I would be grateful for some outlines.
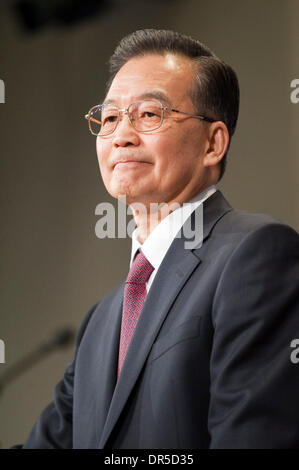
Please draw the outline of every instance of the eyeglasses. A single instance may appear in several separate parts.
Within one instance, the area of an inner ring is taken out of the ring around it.
[[[91,133],[96,136],[107,136],[113,133],[121,119],[121,114],[127,114],[131,125],[139,132],[151,132],[160,128],[163,122],[165,111],[169,111],[182,114],[194,118],[209,122],[214,122],[216,121],[203,115],[195,115],[168,107],[163,105],[159,101],[153,100],[140,100],[132,103],[126,108],[120,109],[116,106],[109,104],[104,104],[93,106],[85,117],[88,121],[89,128]]]

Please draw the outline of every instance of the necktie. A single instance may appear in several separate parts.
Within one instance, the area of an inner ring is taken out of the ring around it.
[[[124,291],[123,306],[121,330],[119,352],[118,367],[117,376],[119,376],[131,338],[138,320],[146,295],[146,284],[154,268],[147,259],[141,252],[138,252],[133,262],[128,275],[127,278]]]

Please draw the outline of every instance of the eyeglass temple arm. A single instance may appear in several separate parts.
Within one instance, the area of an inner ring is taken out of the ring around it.
[[[102,125],[102,122],[95,119],[91,117],[89,117],[89,114],[87,114],[83,117],[85,117],[85,119],[90,120],[99,124]]]
[[[198,118],[202,120],[204,120],[210,122],[215,122],[215,120],[207,117],[205,116],[199,115],[195,115],[185,112],[181,111],[171,108],[166,108],[174,112],[186,115],[191,117]]]

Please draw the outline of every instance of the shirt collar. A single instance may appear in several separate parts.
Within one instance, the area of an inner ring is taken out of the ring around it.
[[[145,255],[148,260],[157,271],[162,261],[172,242],[184,223],[194,210],[209,197],[217,191],[216,185],[212,185],[203,191],[174,211],[165,217],[154,229],[142,245],[136,238],[136,228],[132,234],[132,244],[130,266],[131,266],[135,255],[138,248]]]

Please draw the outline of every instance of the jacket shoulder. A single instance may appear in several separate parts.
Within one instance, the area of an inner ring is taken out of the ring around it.
[[[270,229],[275,227],[275,231],[280,230],[283,232],[293,232],[298,235],[297,231],[295,229],[279,220],[269,215],[262,213],[253,213],[246,211],[242,210],[238,210],[232,209],[223,216],[215,227],[215,231],[220,231],[224,233],[239,234],[240,238],[246,236],[250,233],[254,232],[267,227]]]

